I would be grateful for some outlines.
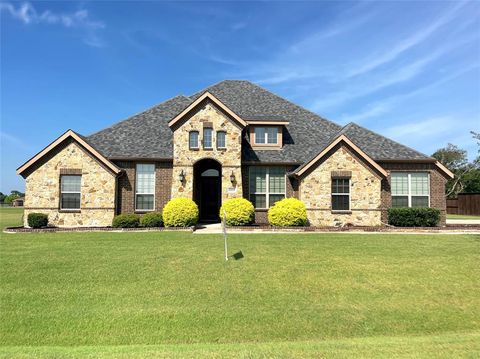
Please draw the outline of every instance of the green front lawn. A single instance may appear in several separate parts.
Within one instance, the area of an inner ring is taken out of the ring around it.
[[[221,235],[200,235],[183,232],[79,233],[2,234],[0,242],[0,356],[37,356],[150,357],[157,356],[181,358],[218,357],[353,357],[476,357],[480,353],[480,235],[324,234],[238,234],[229,236],[230,253],[242,249],[245,255],[243,260],[224,262],[223,243]]]
[[[23,208],[19,207],[0,207],[0,230],[4,230],[2,229],[6,227],[17,226],[21,226],[22,224]]]
[[[447,214],[447,219],[451,219],[456,220],[454,219],[461,220],[480,220],[480,216],[461,215],[451,214]]]

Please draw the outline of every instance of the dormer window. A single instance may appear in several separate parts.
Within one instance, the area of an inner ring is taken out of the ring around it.
[[[264,126],[260,127],[255,127],[254,130],[254,143],[257,144],[263,144],[274,145],[278,144],[278,126],[262,127]]]
[[[189,133],[189,148],[192,149],[198,149],[199,147],[199,142],[198,144],[199,139],[199,135],[198,131],[192,131],[190,132]]]

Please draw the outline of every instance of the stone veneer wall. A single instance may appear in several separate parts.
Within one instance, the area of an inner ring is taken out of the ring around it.
[[[118,178],[117,201],[117,213],[135,213],[135,171],[137,163],[155,163],[155,211],[161,211],[167,202],[170,200],[172,184],[172,162],[168,161],[159,162],[151,161],[117,161],[116,165],[123,169],[124,173]]]
[[[348,223],[365,226],[381,226],[381,179],[379,175],[373,173],[365,163],[344,146],[338,146],[328,153],[321,163],[305,174],[301,180],[299,191],[301,200],[305,203],[310,224],[316,226],[332,226],[338,223]],[[351,171],[350,187],[351,211],[346,213],[339,213],[331,210],[331,171]]]
[[[220,110],[216,106],[209,102],[205,102],[199,106],[197,111],[193,114],[175,130],[173,135],[174,153],[171,195],[172,198],[180,197],[193,198],[193,165],[198,161],[205,158],[216,159],[222,166],[222,201],[229,198],[242,197],[241,149],[241,141],[242,129],[235,124]],[[202,145],[204,123],[210,123],[213,130],[213,149],[204,149]],[[194,150],[189,149],[189,131],[199,131],[199,150]],[[216,148],[216,131],[226,131],[226,149],[220,150]],[[177,179],[182,171],[186,174],[184,183],[180,183]],[[233,187],[230,181],[230,176],[232,172],[235,176],[236,182]],[[233,192],[227,189],[234,188]]]
[[[115,213],[115,194],[116,180],[115,176],[90,155],[85,149],[75,142],[70,141],[52,154],[31,173],[26,178],[24,225],[28,226],[27,217],[29,213],[34,212],[48,213],[49,219],[49,224],[61,227],[105,226],[110,226]],[[81,173],[81,209],[77,211],[60,211],[60,170],[75,170]]]
[[[392,171],[397,172],[428,172],[430,175],[430,207],[433,208],[439,209],[441,213],[440,225],[443,226],[446,224],[446,199],[445,192],[446,178],[441,174],[433,163],[406,163],[378,162],[389,174],[388,179],[384,179],[382,182],[382,221],[386,223],[388,220],[388,210],[391,206],[391,193],[390,184]]]

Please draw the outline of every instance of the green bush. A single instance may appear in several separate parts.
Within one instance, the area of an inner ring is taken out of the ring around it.
[[[232,198],[234,199],[229,199],[223,202],[220,211],[220,217],[223,221],[224,214],[224,210],[226,214],[226,221],[227,225],[235,226],[246,225],[252,222],[254,218],[254,208],[253,204],[249,201],[243,198]]]
[[[48,215],[43,213],[29,213],[27,219],[27,220],[29,227],[33,228],[37,228],[46,227],[48,224]]]
[[[186,198],[176,198],[169,201],[165,206],[163,210],[163,218],[165,226],[170,227],[186,227],[195,225],[198,221],[199,212],[198,207],[194,201],[190,199]]]
[[[122,214],[115,216],[112,223],[112,227],[117,228],[135,228],[139,227],[140,223],[140,216],[136,214]]]
[[[287,198],[282,200],[275,203],[268,211],[268,219],[269,223],[273,226],[279,226],[283,227],[288,226],[305,226],[308,222],[305,204],[301,201],[297,199],[293,198]]]
[[[388,211],[388,220],[389,224],[394,226],[401,227],[432,227],[437,226],[440,220],[440,212],[438,209],[430,208],[423,208],[390,208]]]
[[[144,214],[140,219],[140,226],[145,227],[158,227],[162,226],[163,222],[162,213],[160,212],[151,212]]]

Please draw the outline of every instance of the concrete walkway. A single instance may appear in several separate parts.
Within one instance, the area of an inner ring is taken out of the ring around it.
[[[218,234],[222,233],[222,224],[220,223],[215,223],[211,224],[200,224],[193,233],[196,234]]]

